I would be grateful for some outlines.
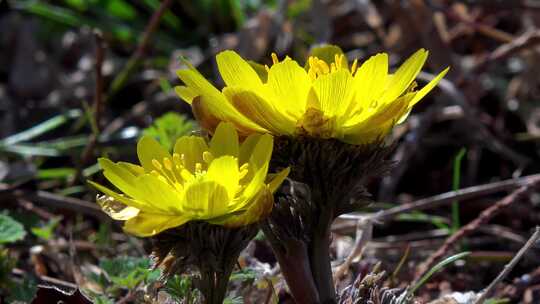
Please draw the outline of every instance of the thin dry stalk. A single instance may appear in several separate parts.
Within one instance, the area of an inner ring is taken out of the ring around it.
[[[462,239],[478,229],[482,225],[486,223],[504,208],[521,199],[527,195],[534,187],[540,183],[540,177],[536,177],[523,186],[513,192],[480,213],[478,217],[466,225],[462,227],[455,233],[449,237],[437,251],[430,255],[426,261],[417,267],[415,275],[415,281],[422,277],[426,272],[429,269],[438,261],[449,254],[454,246]]]
[[[509,263],[508,263],[500,273],[481,294],[479,298],[473,304],[482,304],[486,299],[493,291],[497,284],[501,282],[511,271],[517,264],[521,259],[526,252],[540,239],[540,226],[537,226],[535,232]]]

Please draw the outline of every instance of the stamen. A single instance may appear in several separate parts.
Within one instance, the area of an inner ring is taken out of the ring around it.
[[[184,191],[183,190],[183,188],[182,184],[181,184],[177,182],[175,182],[174,185],[175,189],[180,192]]]
[[[156,169],[161,171],[162,170],[162,166],[156,159],[152,159],[152,164]]]
[[[210,164],[214,159],[214,158],[213,154],[209,151],[205,151],[204,153],[203,151],[203,160],[208,164]]]
[[[351,73],[354,77],[354,73],[356,72],[358,61],[357,59],[354,59],[351,69]]]
[[[178,153],[174,153],[173,156],[173,161],[175,165],[180,166],[182,165],[181,161],[181,157]]]
[[[264,66],[266,71],[269,72],[270,70],[269,66],[265,64]]]
[[[197,162],[195,165],[195,172],[198,173],[202,173],[202,164]]]
[[[163,163],[166,169],[170,171],[173,171],[173,165],[170,159],[170,158],[167,157],[163,159]]]
[[[191,180],[195,177],[194,176],[192,173],[185,169],[182,169],[180,172],[180,174],[182,178],[183,179],[187,181]]]
[[[318,65],[319,69],[323,72],[320,74],[325,74],[329,73],[330,70],[328,65],[325,61],[321,60],[318,60]]]
[[[271,55],[273,63],[274,64],[280,63],[279,62],[279,60],[276,53],[274,51]]]
[[[308,76],[313,80],[317,79],[316,78],[316,73],[313,68],[310,67],[309,71],[308,69]]]
[[[244,163],[239,169],[239,178],[240,180],[244,178],[247,174],[249,171],[249,165],[248,163]]]
[[[160,175],[160,173],[158,171],[154,170],[153,169],[150,173],[156,177],[159,177]]]

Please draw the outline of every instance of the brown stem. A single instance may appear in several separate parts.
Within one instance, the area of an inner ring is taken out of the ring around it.
[[[292,239],[281,243],[280,246],[272,246],[272,248],[281,268],[281,271],[286,281],[292,295],[297,303],[320,303],[317,290],[313,278],[309,262],[307,248],[304,242],[299,240]]]

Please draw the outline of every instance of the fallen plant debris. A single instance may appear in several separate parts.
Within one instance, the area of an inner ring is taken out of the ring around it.
[[[533,1],[366,0],[132,1],[26,1],[0,0],[0,303],[304,303],[391,304],[422,303],[540,303],[540,248],[537,239],[540,220],[540,99],[539,67],[540,7]],[[175,160],[176,143],[197,138],[210,143],[221,120],[238,132],[238,151],[230,134],[205,151],[196,145],[181,144]],[[252,151],[252,133],[268,133],[274,143],[267,160],[245,160],[246,151]],[[145,156],[137,167],[137,143],[147,141]],[[223,151],[239,163],[234,167],[219,159]],[[86,181],[92,181],[111,189],[97,192]],[[182,169],[190,155],[197,159],[185,173]],[[123,227],[106,214],[130,223]]]

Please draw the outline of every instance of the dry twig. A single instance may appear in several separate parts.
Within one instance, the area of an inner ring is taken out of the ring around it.
[[[132,55],[122,70],[118,74],[114,79],[111,85],[108,96],[109,98],[117,93],[125,84],[134,70],[138,67],[142,59],[145,54],[147,48],[151,37],[157,28],[161,19],[161,18],[171,4],[173,0],[165,0],[161,2],[160,6],[153,14],[146,27],[141,40],[137,47],[136,51]]]
[[[490,284],[481,294],[479,298],[475,302],[474,304],[480,304],[484,303],[485,299],[492,293],[497,284],[501,282],[511,271],[517,264],[523,256],[536,242],[540,237],[540,226],[537,226],[535,232],[509,263],[507,264],[501,272]]]
[[[527,183],[480,213],[478,217],[466,225],[460,228],[457,232],[450,236],[438,250],[429,256],[427,260],[416,268],[415,281],[422,277],[424,273],[434,265],[436,261],[449,254],[454,245],[462,239],[478,229],[478,227],[486,223],[504,208],[526,196],[534,187],[540,183],[540,177],[536,176]]]
[[[444,193],[416,201],[408,204],[404,204],[399,206],[382,211],[374,215],[372,219],[377,221],[381,221],[390,219],[397,215],[407,212],[418,210],[423,210],[436,207],[456,201],[461,201],[499,192],[511,190],[521,186],[527,185],[532,183],[540,178],[540,174],[535,174],[514,179],[511,179],[493,183],[470,187]],[[342,218],[358,217],[357,215],[346,215]]]

